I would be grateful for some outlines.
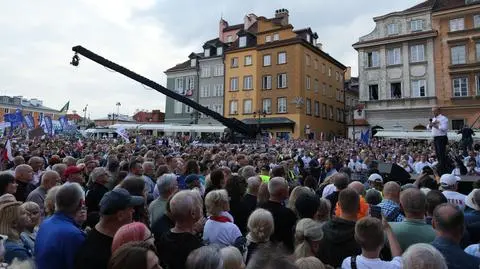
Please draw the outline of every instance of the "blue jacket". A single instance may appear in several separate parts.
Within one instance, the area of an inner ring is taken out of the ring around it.
[[[43,222],[40,227],[36,238],[35,247],[35,257],[37,269],[74,269],[74,259],[77,252],[85,240],[85,234],[80,229],[71,217],[66,216],[62,213],[55,213],[54,215]]]
[[[449,269],[468,269],[470,268],[475,269],[479,268],[480,264],[480,258],[465,253],[463,249],[459,245],[452,241],[448,239],[440,237],[437,237],[431,244],[440,251],[445,258],[447,265]]]
[[[4,243],[5,251],[4,258],[4,262],[10,264],[12,263],[15,258],[19,259],[21,261],[26,260],[32,258],[32,250],[28,248],[28,247],[23,240],[17,242],[10,240],[6,240]]]

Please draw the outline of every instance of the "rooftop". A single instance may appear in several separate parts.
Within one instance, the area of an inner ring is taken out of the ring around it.
[[[44,106],[43,101],[35,98],[29,99],[24,98],[21,96],[16,96],[12,97],[8,96],[0,96],[0,104],[4,105],[13,106],[23,109],[32,109],[49,111],[54,112],[59,112],[59,110]]]

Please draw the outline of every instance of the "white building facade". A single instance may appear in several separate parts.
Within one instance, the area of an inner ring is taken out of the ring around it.
[[[414,7],[404,11],[391,13],[386,15],[374,18],[376,25],[375,29],[369,34],[360,38],[353,46],[358,51],[359,67],[359,101],[364,104],[365,118],[371,128],[409,130],[425,128],[431,115],[431,108],[436,105],[434,62],[434,39],[437,35],[436,31],[432,30],[431,21],[431,7]]]

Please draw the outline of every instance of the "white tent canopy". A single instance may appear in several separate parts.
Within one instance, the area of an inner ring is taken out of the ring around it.
[[[115,124],[108,127],[112,129],[123,128],[127,130],[146,130],[161,131],[166,133],[181,132],[187,132],[208,133],[223,133],[227,127],[220,125],[193,125],[195,124],[189,125],[161,124]]]
[[[433,139],[432,135],[430,131],[411,131],[389,130],[383,130],[379,129],[375,135],[375,137],[380,137],[390,139],[410,139],[427,140],[431,140]],[[458,134],[454,131],[449,131],[447,135],[449,140],[455,141],[459,141],[461,139],[461,135]],[[473,138],[475,140],[480,140],[480,134],[478,131]]]

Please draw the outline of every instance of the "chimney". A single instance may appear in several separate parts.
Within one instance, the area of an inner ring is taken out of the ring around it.
[[[289,11],[286,9],[280,9],[275,11],[275,18],[281,18],[281,25],[284,26],[288,25],[289,23]]]
[[[228,22],[226,21],[222,18],[219,23],[219,36],[218,36],[221,42],[226,42],[224,41],[224,37],[223,33],[224,29],[228,27]]]
[[[352,69],[351,71],[351,66],[348,66],[345,73],[344,78],[345,81],[347,81],[351,79],[351,73]]]
[[[317,48],[321,50],[323,50],[323,44],[319,42],[317,42],[316,45]]]
[[[257,20],[257,16],[255,14],[251,13],[252,14],[245,15],[244,20],[244,30],[248,30]]]

